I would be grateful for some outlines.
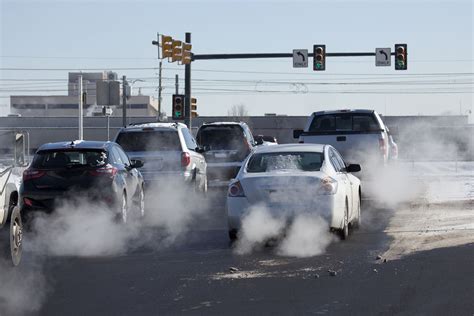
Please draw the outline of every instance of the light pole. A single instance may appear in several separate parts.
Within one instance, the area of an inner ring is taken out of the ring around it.
[[[127,98],[130,98],[132,95],[133,94],[132,91],[134,83],[139,82],[145,82],[144,80],[140,79],[136,79],[132,80],[132,81],[128,83],[130,87],[130,95],[127,96]],[[131,114],[131,102],[128,102],[129,107],[129,111]],[[128,123],[130,123],[130,116],[131,116],[129,113],[128,121],[129,119]]]

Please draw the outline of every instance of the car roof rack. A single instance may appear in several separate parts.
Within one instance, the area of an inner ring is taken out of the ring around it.
[[[145,121],[143,122],[138,122],[130,123],[126,126],[133,126],[145,124],[156,123],[161,123],[157,121]]]

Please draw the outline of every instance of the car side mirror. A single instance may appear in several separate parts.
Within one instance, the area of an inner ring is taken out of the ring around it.
[[[345,171],[349,173],[352,173],[361,171],[361,168],[359,164],[351,164],[345,168]]]
[[[261,138],[257,138],[259,139],[255,140],[255,145],[258,145],[256,146],[261,145],[263,144],[263,139]]]
[[[130,168],[139,168],[143,167],[144,163],[143,161],[136,159],[131,159],[131,163]]]
[[[197,146],[195,150],[198,153],[203,153],[210,150],[210,147],[206,145],[204,146]]]
[[[301,129],[297,129],[293,130],[293,138],[298,139],[304,131]]]

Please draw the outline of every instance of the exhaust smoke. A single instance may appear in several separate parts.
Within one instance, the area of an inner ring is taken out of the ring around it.
[[[329,230],[329,223],[317,214],[305,213],[296,214],[291,219],[284,215],[280,216],[276,216],[267,208],[261,205],[252,208],[242,220],[242,224],[238,239],[234,248],[234,252],[241,255],[250,253],[261,249],[269,240],[277,240],[276,254],[281,256],[296,257],[310,257],[324,253],[329,244],[337,239]]]

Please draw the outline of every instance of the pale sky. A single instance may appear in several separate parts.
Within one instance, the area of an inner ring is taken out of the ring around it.
[[[327,58],[326,72],[315,72],[311,69],[293,69],[291,59],[205,61],[196,61],[192,64],[193,96],[198,98],[199,115],[225,115],[232,104],[244,104],[252,115],[271,113],[294,115],[306,115],[316,110],[343,108],[372,108],[387,115],[411,115],[464,114],[473,109],[474,58],[473,35],[473,0],[432,1],[248,1],[106,1],[52,1],[0,0],[0,69],[0,105],[8,106],[10,95],[43,94],[67,94],[67,72],[75,70],[113,70],[130,78],[145,80],[134,83],[134,92],[140,86],[143,94],[157,95],[157,52],[156,46],[151,45],[158,31],[184,41],[184,32],[192,32],[193,53],[198,54],[227,53],[290,53],[294,49],[312,49],[313,44],[326,44],[327,52],[373,52],[378,47],[393,47],[395,43],[408,43],[408,71],[395,71],[392,67],[375,67],[375,57]],[[170,114],[175,73],[184,79],[184,67],[164,60],[163,109]],[[24,68],[28,70],[6,70],[6,68]],[[29,79],[29,81],[12,81],[12,79]]]

